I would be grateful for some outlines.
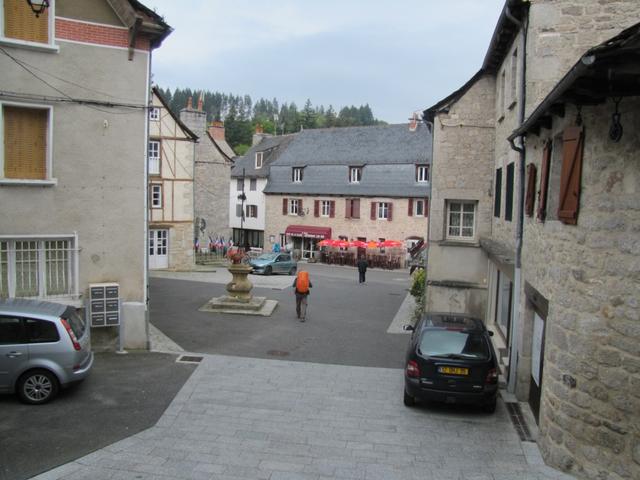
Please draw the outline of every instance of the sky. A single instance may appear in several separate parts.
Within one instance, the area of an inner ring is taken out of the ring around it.
[[[480,69],[505,0],[235,0],[142,0],[144,4],[161,15],[174,31],[153,54],[152,74],[154,83],[161,87],[202,89],[251,96],[254,102],[261,97],[296,103],[301,110],[308,98],[314,105],[333,106],[336,111],[344,106],[369,104],[376,118],[391,123],[407,122],[412,113],[429,107],[460,87]]]

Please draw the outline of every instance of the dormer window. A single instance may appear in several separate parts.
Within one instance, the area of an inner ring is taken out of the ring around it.
[[[425,183],[429,181],[429,169],[428,165],[417,165],[416,168],[416,181],[420,183]]]
[[[255,168],[258,169],[262,168],[263,164],[263,153],[265,152],[256,152],[255,157]]]
[[[349,183],[358,183],[361,181],[362,177],[362,167],[350,167],[349,172]]]
[[[303,178],[303,167],[293,167],[292,172],[292,181],[295,183],[301,183]]]

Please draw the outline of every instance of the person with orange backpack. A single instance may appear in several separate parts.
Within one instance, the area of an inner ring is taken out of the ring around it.
[[[309,279],[309,273],[306,271],[299,271],[292,285],[295,290],[297,318],[302,322],[306,321],[307,298],[310,292],[312,285]]]

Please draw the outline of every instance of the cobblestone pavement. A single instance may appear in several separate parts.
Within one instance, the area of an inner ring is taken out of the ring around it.
[[[455,408],[406,408],[402,402],[402,370],[206,355],[202,362],[154,427],[39,476],[38,480],[59,479],[197,479],[244,480],[253,479],[286,480],[356,479],[367,480],[536,480],[570,478],[539,463],[539,459],[527,453],[531,445],[521,443],[501,403],[495,415],[488,415],[475,410]]]

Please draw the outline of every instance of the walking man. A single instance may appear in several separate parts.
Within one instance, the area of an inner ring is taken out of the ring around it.
[[[366,271],[368,267],[368,263],[365,256],[362,256],[358,259],[357,266],[359,274],[359,283],[365,283],[365,279]]]
[[[309,273],[305,271],[299,271],[292,285],[295,290],[297,318],[302,322],[306,321],[307,298],[310,292],[312,285],[309,279]]]

